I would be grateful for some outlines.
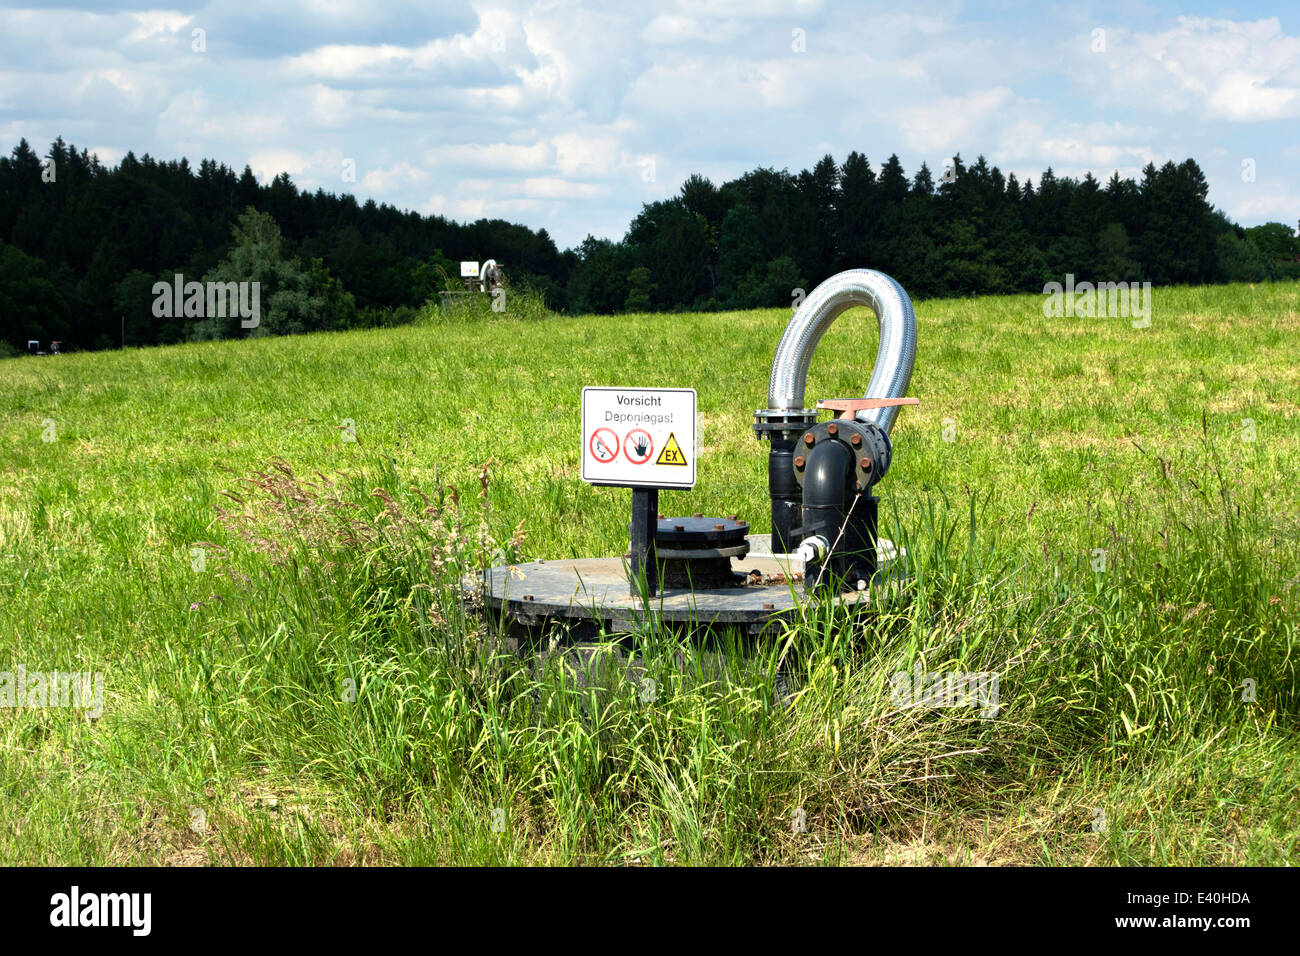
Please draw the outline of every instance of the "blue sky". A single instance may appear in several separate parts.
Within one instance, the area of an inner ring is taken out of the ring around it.
[[[971,162],[981,153],[1004,170],[1035,179],[1046,165],[1063,174],[1136,175],[1144,163],[1195,157],[1208,173],[1211,201],[1243,224],[1300,220],[1300,6],[1163,3],[982,4],[933,2],[922,5],[753,0],[696,0],[674,3],[486,0],[466,3],[313,0],[165,4],[153,8],[111,3],[0,4],[0,147],[8,151],[24,136],[42,153],[57,134],[113,163],[129,149],[163,158],[216,158],[240,170],[247,162],[263,180],[286,170],[298,184],[460,219],[499,217],[548,229],[562,247],[589,235],[620,237],[643,202],[672,195],[691,172],[722,181],[761,165],[798,171],[829,152],[839,161],[856,148],[876,165],[896,151],[910,174],[924,160],[937,172],[954,152]]]

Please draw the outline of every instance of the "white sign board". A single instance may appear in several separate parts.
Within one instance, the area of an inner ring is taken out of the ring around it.
[[[479,274],[479,263],[476,261],[462,261],[460,264],[460,276],[463,278],[477,278]]]
[[[696,393],[694,389],[587,387],[582,390],[582,479],[593,484],[637,487],[692,488],[696,480]]]

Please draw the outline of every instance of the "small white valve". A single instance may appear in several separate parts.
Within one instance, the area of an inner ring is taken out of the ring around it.
[[[824,559],[829,549],[829,544],[823,536],[815,535],[802,541],[795,555],[806,564],[820,562]]]

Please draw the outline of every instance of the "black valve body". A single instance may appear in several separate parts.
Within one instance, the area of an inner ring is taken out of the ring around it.
[[[802,490],[802,524],[798,536],[805,541],[817,535],[827,543],[827,550],[820,561],[808,561],[803,576],[806,591],[835,593],[858,588],[861,581],[870,582],[877,568],[876,543],[879,499],[870,492],[889,468],[893,451],[887,434],[872,423],[839,419],[813,425],[797,441],[791,469]]]

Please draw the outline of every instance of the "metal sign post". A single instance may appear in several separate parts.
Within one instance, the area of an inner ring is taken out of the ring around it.
[[[654,545],[658,519],[658,495],[661,488],[692,488],[696,479],[696,394],[695,389],[588,387],[582,391],[582,479],[596,486],[633,488],[630,534],[630,589],[638,594],[643,582],[651,597],[659,592],[659,577]]]
[[[658,564],[655,552],[655,538],[658,514],[658,488],[634,488],[632,498],[632,512],[630,528],[630,589],[633,594],[639,593],[643,582],[648,597],[658,594]]]

